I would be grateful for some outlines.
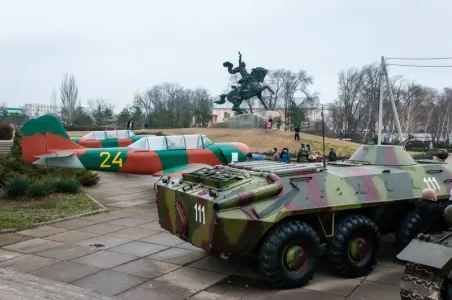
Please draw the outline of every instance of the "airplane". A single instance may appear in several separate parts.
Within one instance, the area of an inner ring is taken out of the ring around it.
[[[126,147],[144,137],[151,136],[156,136],[154,135],[137,135],[130,130],[106,130],[104,131],[93,131],[83,136],[84,137],[71,138],[74,142],[82,146],[89,148],[101,148],[122,147]]]
[[[127,147],[100,148],[86,148],[76,143],[70,138],[59,119],[52,115],[44,115],[38,118],[28,120],[20,129],[22,134],[21,145],[24,159],[34,164],[55,167],[61,167],[99,171],[149,175],[178,177],[185,173],[189,173],[207,166],[226,165],[232,162],[241,162],[247,160],[248,146],[242,143],[214,143],[202,134],[166,136],[155,136],[142,138]]]

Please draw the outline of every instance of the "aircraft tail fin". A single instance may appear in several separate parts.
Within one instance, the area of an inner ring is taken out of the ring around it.
[[[43,116],[33,119],[28,120],[21,128],[22,137],[21,144],[23,157],[28,161],[33,162],[41,155],[45,155],[49,153],[53,153],[57,150],[84,149],[85,148],[72,141],[58,118],[52,115],[43,115]]]

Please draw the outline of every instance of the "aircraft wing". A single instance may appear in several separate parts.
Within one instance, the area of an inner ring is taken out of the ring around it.
[[[154,176],[163,176],[180,177],[182,174],[192,172],[200,169],[206,167],[211,167],[210,165],[204,164],[185,164],[187,165],[183,165],[167,169],[166,170],[155,173]]]
[[[51,154],[41,155],[35,156],[39,158],[39,159],[33,162],[33,164],[40,165],[55,167],[65,167],[70,168],[85,169],[85,168],[78,158],[75,153],[53,153]]]

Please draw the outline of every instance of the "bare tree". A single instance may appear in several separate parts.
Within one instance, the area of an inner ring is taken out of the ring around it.
[[[346,121],[345,124],[346,126],[345,131],[346,135],[348,135],[355,132],[358,126],[359,121],[361,118],[359,111],[361,104],[363,100],[362,94],[363,80],[363,72],[355,68],[352,68],[346,71],[341,71],[339,74],[339,78],[338,82],[339,88],[339,100],[344,107],[344,116]]]
[[[53,115],[57,115],[59,113],[57,103],[57,97],[56,90],[55,86],[52,90],[50,98],[51,112]]]
[[[94,98],[96,99],[91,99],[88,101],[88,105],[90,108],[93,117],[95,121],[97,126],[101,126],[104,125],[112,118],[113,114],[114,105],[108,100],[103,98]]]
[[[78,92],[78,88],[76,84],[74,75],[66,72],[63,77],[60,88],[60,95],[62,111],[62,115],[64,115],[64,119],[70,124],[72,124],[77,104],[79,103]]]

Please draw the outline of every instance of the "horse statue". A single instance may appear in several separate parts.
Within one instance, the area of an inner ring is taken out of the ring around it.
[[[265,110],[269,109],[262,98],[262,92],[267,89],[270,93],[274,94],[273,90],[267,85],[262,84],[268,72],[265,68],[259,67],[251,69],[251,74],[248,74],[245,62],[241,58],[241,54],[239,51],[239,67],[233,68],[233,63],[227,62],[223,63],[223,66],[228,68],[228,73],[233,74],[240,73],[242,77],[238,82],[241,87],[231,86],[232,90],[227,94],[220,94],[220,100],[213,102],[219,104],[224,104],[227,100],[233,104],[232,110],[239,114],[247,113],[247,110],[239,108],[242,102],[255,96],[258,98],[263,105]]]

